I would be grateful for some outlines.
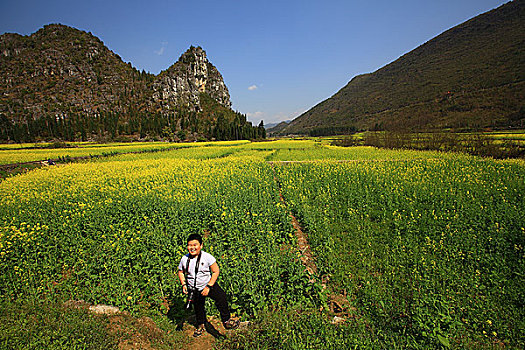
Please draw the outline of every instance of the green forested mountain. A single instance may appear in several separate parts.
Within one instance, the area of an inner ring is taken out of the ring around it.
[[[48,25],[29,36],[8,33],[0,36],[0,141],[33,141],[54,139],[69,140],[92,140],[161,138],[174,140],[250,138],[261,137],[264,132],[247,121],[245,116],[232,110],[229,93],[220,73],[207,59],[205,51],[198,47],[191,47],[171,67],[157,75],[139,71],[107,48],[101,40],[89,33],[59,24]]]
[[[490,127],[525,127],[525,0],[516,0],[474,18],[447,31],[373,73],[356,76],[344,87],[332,97],[320,103],[294,120],[278,133],[283,134],[309,134],[313,135],[345,133],[355,130],[405,130],[422,131],[447,129],[462,130],[472,130]]]

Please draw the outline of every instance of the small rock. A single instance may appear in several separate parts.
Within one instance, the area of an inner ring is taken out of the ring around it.
[[[102,314],[111,315],[120,313],[120,311],[118,307],[111,306],[100,304],[94,306],[90,306],[89,309],[90,311],[98,314]]]
[[[337,324],[345,322],[345,319],[341,317],[335,316],[334,316],[333,320],[330,322],[333,324]]]

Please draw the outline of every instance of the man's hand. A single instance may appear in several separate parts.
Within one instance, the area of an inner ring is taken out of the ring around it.
[[[201,293],[203,296],[207,296],[209,293],[210,289],[207,285],[202,291]]]
[[[183,291],[184,294],[188,294],[188,292],[187,285],[183,285],[182,287]]]

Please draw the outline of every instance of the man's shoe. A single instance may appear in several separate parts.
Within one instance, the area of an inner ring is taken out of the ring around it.
[[[239,320],[235,320],[231,319],[227,321],[223,323],[223,324],[225,328],[226,329],[230,330],[238,328],[240,324],[240,322]]]
[[[194,332],[193,337],[200,337],[203,333],[205,330],[205,329],[204,325],[199,325],[201,326],[198,326]]]

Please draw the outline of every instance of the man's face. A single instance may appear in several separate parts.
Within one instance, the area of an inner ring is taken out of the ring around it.
[[[193,256],[197,256],[200,252],[202,248],[202,244],[200,244],[198,240],[192,240],[188,242],[187,248],[189,253]]]

